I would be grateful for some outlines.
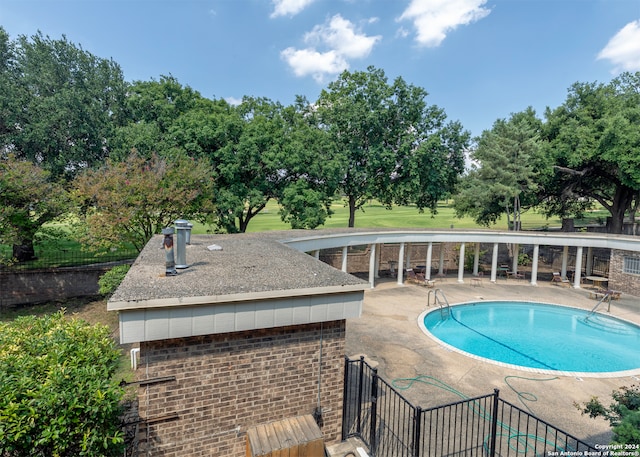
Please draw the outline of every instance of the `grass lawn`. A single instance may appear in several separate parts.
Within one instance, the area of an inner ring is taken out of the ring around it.
[[[438,205],[437,214],[433,215],[427,211],[420,213],[415,206],[395,206],[390,210],[374,200],[355,213],[355,228],[421,228],[425,229],[448,228],[484,229],[488,227],[478,225],[469,217],[457,218],[452,207],[446,202],[442,202]],[[290,226],[282,222],[278,213],[279,209],[277,202],[270,201],[266,208],[250,221],[248,227],[248,232],[256,232],[276,230],[288,230]],[[523,229],[542,229],[561,226],[561,220],[557,218],[547,219],[538,212],[530,211],[523,214]],[[348,208],[343,202],[334,202],[332,209],[335,213],[318,229],[327,228],[339,228],[348,226]],[[210,227],[195,223],[193,233],[207,233],[211,231]],[[502,218],[497,224],[488,228],[499,230],[507,230],[507,223],[506,218]]]

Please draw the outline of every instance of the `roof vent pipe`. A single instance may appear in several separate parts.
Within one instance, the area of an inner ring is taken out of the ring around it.
[[[187,220],[180,219],[175,221],[175,225],[177,232],[176,255],[176,269],[183,269],[188,268],[186,260],[186,248],[187,242],[188,232],[190,232],[189,223]]]
[[[161,230],[164,237],[163,244],[163,248],[165,252],[165,270],[166,276],[174,276],[178,274],[175,267],[173,241],[174,227],[168,227]]]
[[[193,226],[193,224],[192,223],[188,223],[187,226],[188,228],[186,234],[186,244],[189,245],[191,244],[191,233]]]

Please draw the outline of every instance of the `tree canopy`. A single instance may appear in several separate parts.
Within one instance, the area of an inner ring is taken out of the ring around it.
[[[445,115],[441,109],[425,104],[427,93],[424,89],[408,84],[400,76],[390,85],[383,70],[371,67],[365,72],[344,72],[321,93],[317,103],[317,110],[321,127],[327,130],[338,151],[345,156],[344,167],[340,174],[339,190],[346,198],[350,213],[349,226],[353,227],[355,223],[355,212],[373,197],[389,205],[396,203],[415,203],[419,209],[428,208],[435,212],[437,200],[452,190],[458,176],[463,170],[463,154],[468,138],[468,133],[463,132],[459,124],[444,125]]]
[[[17,261],[31,260],[35,256],[33,242],[36,234],[45,223],[50,222],[70,210],[69,195],[61,183],[51,180],[49,172],[27,160],[19,160],[13,154],[9,154],[5,157],[0,156],[0,243],[13,244],[13,258]]]
[[[470,153],[470,158],[474,164],[462,181],[454,198],[454,207],[459,218],[465,215],[472,216],[478,224],[489,226],[495,223],[502,214],[506,214],[509,227],[519,231],[521,212],[538,204],[538,195],[539,177],[544,173],[545,162],[541,154],[540,131],[542,124],[531,107],[523,112],[512,114],[509,119],[498,119],[490,130],[485,130],[477,140],[476,148]]]
[[[640,73],[625,73],[608,84],[596,83],[576,83],[571,88],[564,104],[557,108],[546,112],[547,122],[544,127],[544,136],[548,144],[548,161],[553,165],[555,173],[549,183],[544,204],[549,213],[566,214],[578,200],[596,201],[612,214],[606,223],[609,233],[621,233],[625,214],[637,207],[640,194]]]
[[[49,171],[54,179],[61,177],[71,178],[80,171],[104,160],[109,154],[108,141],[114,128],[122,119],[122,109],[126,91],[126,87],[120,67],[114,61],[99,58],[64,38],[55,40],[38,33],[31,37],[21,36],[11,43],[4,29],[0,31],[0,113],[0,142],[19,158],[29,160]]]
[[[125,161],[108,161],[103,167],[88,170],[75,180],[75,197],[82,208],[87,230],[83,239],[87,244],[98,247],[120,246],[130,243],[140,251],[151,237],[178,219],[187,217],[205,221],[212,211],[213,185],[210,164],[205,160],[197,160],[186,157],[162,158],[155,154],[148,160],[133,151]]]
[[[456,212],[473,216],[479,224],[491,225],[505,213],[510,227],[518,228],[521,211],[536,207],[548,215],[577,216],[596,201],[610,212],[609,231],[619,233],[626,214],[633,216],[640,204],[640,73],[624,73],[607,84],[575,83],[562,106],[545,111],[546,121],[538,120],[531,109],[498,120],[470,146],[470,136],[460,123],[448,121],[444,110],[427,102],[427,90],[405,82],[400,76],[389,82],[383,70],[370,67],[365,71],[346,71],[323,89],[315,103],[300,97],[290,107],[264,97],[245,97],[236,107],[223,99],[209,99],[169,75],[158,80],[125,82],[117,63],[99,58],[63,37],[57,40],[38,34],[13,40],[0,27],[0,160],[5,178],[0,197],[5,206],[0,214],[0,223],[5,229],[4,241],[13,240],[27,259],[38,228],[64,210],[65,191],[73,186],[82,195],[83,210],[95,240],[127,240],[138,246],[167,222],[166,213],[150,214],[171,201],[158,202],[153,195],[206,182],[195,200],[171,216],[206,218],[222,232],[243,232],[271,199],[279,203],[281,218],[295,228],[316,228],[331,215],[331,201],[343,198],[349,208],[349,226],[355,226],[355,213],[373,198],[391,208],[394,204],[415,206],[418,211],[428,210],[435,214],[438,201],[455,194]],[[144,165],[132,165],[132,151],[152,169],[158,164],[179,170],[190,157],[194,166],[183,175],[161,174],[162,189],[129,175],[129,185],[116,189],[114,171],[125,174]],[[117,204],[100,199],[98,185],[106,185],[105,194],[144,206],[145,219],[127,212],[117,215]],[[96,231],[97,223],[106,224],[113,218],[140,224],[135,237],[105,228]],[[476,164],[460,183],[467,151]],[[9,184],[5,176],[23,174]],[[126,196],[136,182],[135,197]],[[198,201],[199,211],[190,206]]]

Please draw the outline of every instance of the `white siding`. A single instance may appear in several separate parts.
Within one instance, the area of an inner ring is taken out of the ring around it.
[[[129,343],[247,330],[313,323],[359,317],[362,310],[363,290],[341,294],[334,294],[221,304],[199,305],[169,308],[160,308],[141,310],[120,310],[121,343]]]

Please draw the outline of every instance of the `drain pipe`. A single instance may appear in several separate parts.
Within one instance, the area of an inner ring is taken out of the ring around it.
[[[174,227],[168,227],[161,230],[164,237],[163,244],[163,248],[165,251],[165,272],[166,276],[174,276],[178,274],[175,267],[174,252],[174,244],[173,239]]]
[[[185,269],[189,267],[186,261],[186,252],[187,238],[191,239],[190,238],[190,233],[189,222],[186,220],[180,219],[175,221],[175,225],[177,233],[176,256],[176,269]]]
[[[320,324],[320,337],[319,354],[319,358],[317,394],[317,405],[313,412],[313,416],[318,426],[322,427],[324,423],[323,418],[323,412],[321,404],[321,389],[322,373],[323,351],[323,321]]]

